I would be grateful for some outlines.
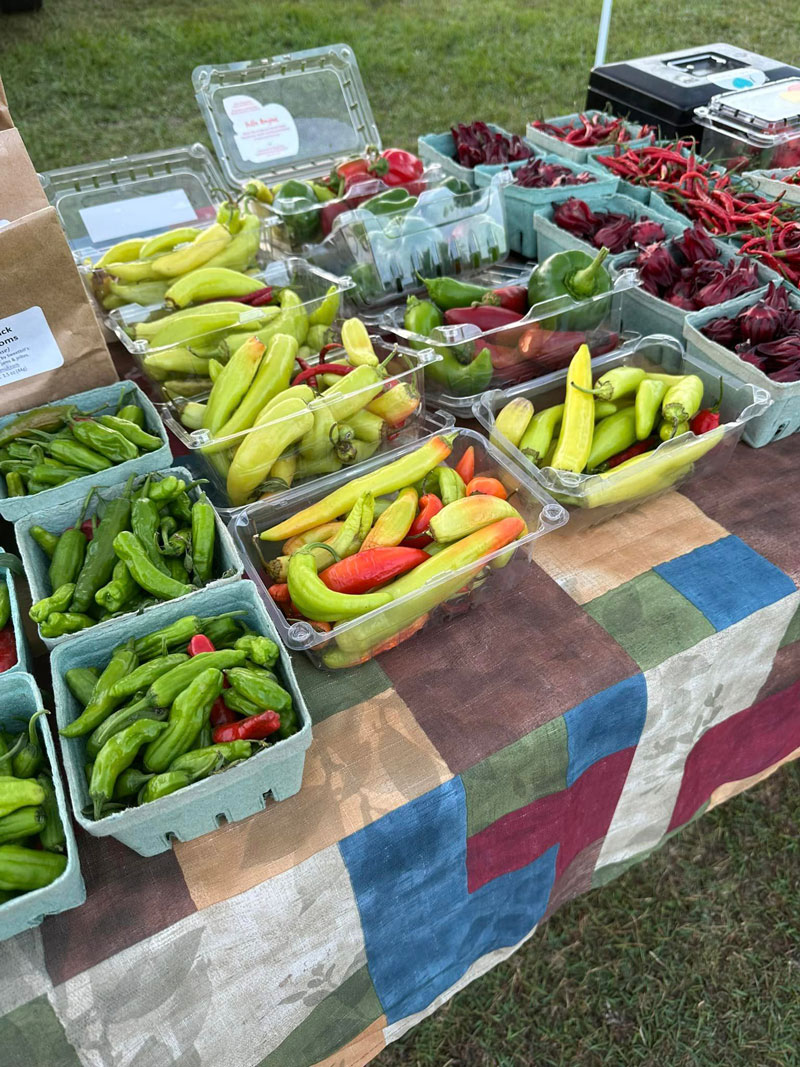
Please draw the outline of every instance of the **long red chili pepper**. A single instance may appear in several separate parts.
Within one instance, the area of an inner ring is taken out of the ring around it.
[[[280,727],[280,716],[273,710],[266,710],[261,713],[230,723],[221,725],[215,728],[212,734],[213,743],[217,744],[237,740],[262,740],[275,733]]]
[[[331,565],[321,572],[319,577],[327,587],[338,592],[352,594],[361,594],[366,593],[407,572],[430,558],[427,553],[417,548],[381,546],[351,555]]]
[[[305,382],[310,382],[315,388],[317,376],[328,373],[340,376],[348,374],[355,368],[351,365],[338,363],[325,363],[321,365],[307,366],[300,371],[295,377],[292,382],[293,386],[301,384]]]
[[[636,443],[611,457],[602,465],[602,469],[610,469],[617,466],[631,458],[649,451],[656,448],[660,442],[657,438],[653,437]]]
[[[436,494],[430,493],[421,497],[419,503],[419,511],[402,543],[404,547],[422,548],[433,540],[425,533],[433,516],[443,509],[444,504]]]

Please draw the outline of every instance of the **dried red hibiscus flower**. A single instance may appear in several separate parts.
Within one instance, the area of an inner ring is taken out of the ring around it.
[[[757,368],[773,381],[783,383],[800,382],[800,309],[790,306],[790,292],[782,286],[770,283],[764,296],[760,300],[739,312],[736,316],[716,318],[707,323],[702,332],[711,340],[735,352],[741,360]]]
[[[614,254],[646,246],[666,238],[665,230],[660,222],[642,217],[638,220],[620,212],[593,212],[587,203],[577,198],[571,198],[553,208],[553,220],[556,225],[575,236],[590,240],[597,248],[606,247]]]

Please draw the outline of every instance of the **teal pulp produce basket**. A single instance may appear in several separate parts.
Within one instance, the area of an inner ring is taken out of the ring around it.
[[[759,448],[800,431],[800,381],[787,383],[775,382],[755,366],[739,358],[737,354],[705,336],[702,329],[713,319],[735,317],[738,313],[762,299],[768,291],[765,287],[719,305],[687,314],[684,324],[684,336],[689,356],[710,375],[722,373],[766,392],[772,401],[771,406],[746,425],[743,438],[751,447]],[[784,280],[782,284],[789,292],[789,303],[795,310],[800,310],[800,296]]]
[[[52,593],[48,574],[50,560],[31,535],[30,528],[37,524],[52,533],[61,534],[76,522],[82,506],[82,501],[71,501],[22,520],[15,525],[15,535],[30,589],[33,604]],[[216,532],[213,570],[220,576],[211,580],[203,589],[236,582],[243,576],[241,562],[226,527],[215,510],[215,524]],[[94,495],[85,516],[90,519],[97,514],[98,506],[121,496],[125,488],[121,483]],[[156,473],[163,477],[174,476],[189,484],[194,477],[185,467],[173,467]],[[88,632],[97,633],[117,624],[121,619],[132,617],[135,613],[128,612],[90,627]],[[67,634],[57,638],[42,637],[40,632],[40,638],[49,650],[75,638],[76,634]],[[182,605],[196,596],[196,591],[168,602]],[[198,499],[202,489],[196,486],[188,491],[191,499]],[[143,475],[133,483],[137,488],[147,476]],[[144,608],[145,613],[151,612],[152,608]]]
[[[0,674],[0,679],[13,672],[28,672],[30,668],[30,656],[15,585],[15,576],[10,568],[0,568],[0,581],[4,582],[8,590],[10,610],[10,616],[8,624],[13,630],[16,653],[16,663]]]
[[[476,186],[475,169],[464,166],[458,162],[454,138],[451,132],[431,133],[418,136],[417,155],[427,164],[436,164],[447,174],[465,182],[472,187]],[[492,123],[487,123],[488,128],[494,133],[501,133],[508,137],[513,135],[502,127]],[[533,152],[530,158],[542,154],[523,138]]]
[[[674,218],[662,214],[636,200],[619,193],[600,196],[593,195],[590,187],[578,187],[571,194],[578,200],[585,201],[594,212],[612,212],[624,214],[633,219],[647,219],[661,223],[667,236],[678,236],[690,225],[689,221],[673,213]],[[543,261],[556,252],[579,250],[596,256],[598,248],[588,241],[570,233],[556,224],[553,220],[556,201],[546,204],[534,217],[533,223],[536,234],[539,262]],[[606,264],[612,266],[629,253],[616,253],[608,257]],[[582,191],[586,188],[586,196]],[[571,199],[566,197],[561,200]]]
[[[554,154],[572,162],[582,164],[588,162],[593,155],[608,154],[614,151],[615,145],[611,144],[592,148],[575,146],[558,137],[537,128],[530,121],[526,127],[526,140],[544,152]],[[641,136],[642,125],[625,121],[625,127],[631,139],[622,143],[627,147],[638,147],[652,142],[650,135]],[[549,124],[558,126],[579,123],[581,113],[591,119],[604,113],[595,109],[586,109],[585,111],[573,113],[545,120]]]
[[[41,716],[36,723],[46,754],[49,774],[52,779],[59,814],[65,834],[67,865],[63,873],[48,886],[20,894],[0,905],[0,940],[8,939],[25,930],[38,926],[46,916],[60,913],[83,904],[86,896],[69,810],[57,763],[55,746],[46,716]],[[11,730],[20,730],[26,727],[32,715],[43,707],[42,698],[34,679],[30,674],[21,671],[13,674],[6,672],[0,676],[0,728]]]
[[[311,720],[288,655],[251,581],[202,590],[188,600],[168,602],[141,615],[118,621],[98,632],[87,631],[54,651],[51,660],[58,726],[60,730],[75,719],[81,710],[63,677],[72,667],[105,667],[115,647],[159,629],[187,615],[210,616],[239,611],[241,620],[257,633],[273,639],[280,648],[280,667],[285,688],[291,693],[300,726],[299,732],[270,746],[247,759],[158,800],[93,820],[83,813],[90,801],[85,770],[87,737],[60,740],[74,818],[87,833],[97,837],[111,836],[143,856],[155,855],[170,848],[173,839],[187,841],[264,810],[268,793],[278,802],[296,794],[301,787],[306,750],[311,742]]]
[[[91,412],[96,415],[113,414],[124,404],[136,404],[144,411],[144,429],[161,440],[161,447],[136,458],[98,472],[87,472],[86,476],[32,495],[10,497],[7,493],[5,478],[0,475],[0,516],[13,523],[65,502],[83,498],[92,486],[107,486],[126,481],[130,475],[155,471],[170,465],[172,457],[165,430],[153,404],[136,384],[127,380],[69,396],[55,402],[59,406],[75,405],[80,412]],[[0,418],[0,432],[16,419],[28,412],[19,412]]]
[[[537,257],[537,232],[534,225],[534,217],[551,205],[576,196],[593,203],[602,198],[611,196],[617,188],[617,178],[602,172],[593,163],[578,164],[559,156],[550,154],[543,157],[543,162],[555,164],[565,167],[575,174],[586,172],[592,175],[592,181],[576,185],[561,185],[549,188],[528,188],[518,185],[513,175],[529,161],[514,162],[507,166],[513,180],[503,186],[507,233],[510,249],[528,258]],[[475,181],[478,188],[487,184],[498,168],[481,165],[475,168]]]
[[[613,493],[602,494],[603,475],[567,472],[549,467],[540,468],[515,445],[496,429],[496,419],[502,409],[515,398],[524,397],[530,400],[536,413],[562,403],[568,371],[564,369],[532,383],[525,383],[503,390],[489,390],[474,405],[474,416],[499,448],[532,480],[569,510],[571,527],[589,527],[637,506],[652,497],[671,490],[689,479],[718,475],[726,466],[748,423],[766,411],[771,401],[765,389],[745,384],[729,375],[723,375],[720,440],[709,451],[690,462],[679,462],[680,451],[689,443],[703,440],[690,432],[660,444],[653,454],[633,465],[625,475],[621,470]],[[616,351],[591,361],[594,380],[614,367],[632,366],[659,373],[699,375],[704,385],[703,407],[707,407],[716,401],[720,391],[720,375],[685,353],[680,342],[668,335],[655,335],[631,341]]]

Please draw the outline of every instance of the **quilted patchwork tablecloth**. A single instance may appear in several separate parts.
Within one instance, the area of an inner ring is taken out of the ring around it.
[[[703,812],[759,781],[800,753],[800,440],[796,437],[759,451],[739,447],[726,477],[673,493],[591,531],[566,530],[538,541],[534,561],[513,593],[417,638],[354,672],[327,676],[298,661],[316,725],[300,794],[251,818],[147,860],[108,839],[79,838],[88,895],[86,904],[0,946],[0,1060],[5,1067],[351,1067],[363,1064],[466,984],[512,952],[562,903],[622,873]]]

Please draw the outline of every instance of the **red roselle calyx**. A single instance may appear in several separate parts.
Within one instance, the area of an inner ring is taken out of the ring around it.
[[[639,254],[635,263],[644,288],[653,295],[660,296],[668,290],[680,279],[681,274],[679,266],[672,257],[665,244],[656,244],[643,249]]]
[[[572,197],[553,208],[553,220],[557,226],[578,237],[591,237],[601,223],[587,203]]]
[[[684,231],[683,235],[672,242],[673,247],[688,264],[692,264],[700,260],[707,260],[718,259],[719,252],[713,240],[700,223],[696,222],[692,227]]]
[[[517,134],[510,136],[490,130],[486,123],[478,121],[470,124],[458,124],[450,128],[454,142],[457,161],[464,167],[471,168],[479,164],[503,164],[528,158],[532,155],[532,151]]]
[[[566,166],[560,164],[548,163],[541,159],[534,159],[518,169],[514,174],[514,183],[525,188],[549,188],[590,183],[597,180],[595,175],[585,171],[576,173]]]
[[[733,324],[738,327],[741,337],[755,346],[774,340],[777,336],[782,324],[782,313],[762,301],[741,312]]]
[[[592,242],[597,248],[607,247],[612,255],[627,250],[633,242],[633,222],[628,216],[614,213],[608,213],[607,220],[603,226],[595,232],[592,238]]]
[[[725,347],[732,348],[739,339],[740,335],[738,323],[736,319],[724,318],[717,318],[706,324],[702,332],[711,340]]]
[[[632,240],[635,245],[643,247],[666,239],[666,233],[660,222],[643,218],[633,224],[631,234]]]

